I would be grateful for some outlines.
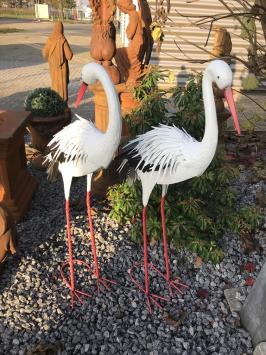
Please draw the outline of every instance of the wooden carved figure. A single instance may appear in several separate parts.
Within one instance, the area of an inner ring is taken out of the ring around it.
[[[131,0],[119,0],[116,5],[121,11],[129,16],[129,23],[126,30],[127,37],[130,40],[129,47],[119,48],[117,51],[115,58],[123,80],[127,82],[127,84],[134,84],[140,77],[142,73],[144,65],[147,65],[150,59],[152,47],[152,39],[149,27],[151,21],[151,17],[148,5],[145,1],[139,1],[138,6],[141,11],[136,11],[136,7]]]
[[[116,6],[113,0],[89,0],[90,6],[92,10],[93,18],[93,23],[91,39],[91,44],[90,49],[91,57],[98,63],[104,66],[107,71],[112,79],[114,84],[118,84],[120,81],[120,75],[118,69],[113,65],[112,60],[116,52],[116,31],[113,22]]]
[[[231,52],[232,48],[232,43],[230,34],[226,29],[222,27],[219,27],[215,29],[214,42],[212,50],[212,55],[216,57],[220,57],[229,56]]]
[[[73,56],[73,53],[64,35],[64,31],[62,22],[55,22],[53,31],[52,35],[48,38],[46,43],[42,51],[44,57],[48,58],[49,65],[52,84],[52,89],[59,93],[62,98],[67,102],[68,98],[69,69],[68,60],[71,60]]]
[[[152,23],[152,18],[150,9],[147,1],[145,0],[138,0],[139,10],[140,8],[140,14],[142,21],[143,28],[144,42],[144,51],[143,66],[145,66],[149,64],[151,56],[153,45],[153,39],[151,33],[151,29],[150,27]]]
[[[232,48],[232,43],[230,34],[226,28],[220,27],[216,27],[215,31],[213,43],[212,54],[213,57],[228,57],[228,59],[224,58],[223,60],[230,64],[230,55]],[[215,103],[217,112],[219,131],[219,144],[224,143],[224,139],[226,126],[226,121],[229,116],[230,118],[230,112],[225,109],[224,100],[223,102],[224,94],[223,90],[220,90],[214,83],[214,89]]]

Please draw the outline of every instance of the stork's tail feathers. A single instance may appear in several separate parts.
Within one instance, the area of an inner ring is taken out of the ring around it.
[[[43,165],[47,167],[47,177],[48,181],[53,182],[55,182],[57,179],[59,175],[59,169],[58,171],[59,161],[57,160],[53,160],[52,154],[50,152],[46,157],[45,161],[44,161]]]
[[[127,181],[129,186],[131,186],[135,183],[137,179],[137,175],[136,170],[131,167],[130,168],[127,175]]]
[[[120,165],[117,170],[122,177],[123,180],[127,180],[129,186],[132,186],[135,182],[137,178],[137,175],[135,169],[131,167],[129,163],[129,159],[125,158],[126,159],[123,159]]]

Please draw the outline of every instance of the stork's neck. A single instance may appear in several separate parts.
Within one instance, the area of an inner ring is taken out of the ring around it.
[[[108,108],[108,126],[104,136],[105,143],[114,146],[114,150],[117,149],[120,142],[121,137],[122,125],[121,117],[120,106],[118,95],[113,84],[112,84],[110,80],[104,80],[104,77],[103,80],[100,80],[105,92],[107,98]]]
[[[208,72],[204,72],[202,84],[203,96],[205,115],[205,130],[203,138],[201,144],[202,153],[211,161],[215,153],[218,141],[218,129],[216,109],[214,97],[212,84],[212,80]]]

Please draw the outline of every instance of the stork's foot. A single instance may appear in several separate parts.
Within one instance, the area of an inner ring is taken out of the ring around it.
[[[76,290],[75,289],[70,291],[71,293],[71,307],[74,308],[74,306],[75,302],[79,302],[80,304],[84,304],[84,302],[82,298],[82,297],[86,297],[90,298],[93,296],[89,294],[82,291]]]
[[[165,297],[157,295],[158,294],[153,294],[147,293],[144,290],[142,291],[146,293],[146,302],[149,312],[150,313],[152,313],[151,301],[156,307],[158,307],[161,311],[163,308],[158,301],[167,301],[167,299]]]
[[[70,290],[71,296],[71,306],[73,309],[75,302],[82,304],[84,304],[83,298],[86,297],[92,298],[92,295],[83,291],[76,289],[71,284],[65,275],[65,270],[68,266],[69,268],[69,261],[65,261],[67,262],[64,262],[61,268],[61,275],[63,280],[66,285]],[[91,270],[90,266],[88,264],[81,260],[73,260],[73,265],[77,265],[84,266],[87,271],[90,272]]]
[[[180,282],[181,280],[180,276],[173,279],[172,279],[168,276],[164,274],[157,268],[153,265],[152,266],[154,270],[156,270],[159,275],[164,278],[168,285],[170,297],[174,297],[175,294],[184,294],[182,288],[188,288],[188,286]]]
[[[163,309],[163,308],[159,302],[160,301],[168,301],[165,297],[152,293],[149,292],[149,289],[144,289],[144,288],[136,279],[133,275],[133,270],[140,267],[142,268],[144,263],[140,262],[136,262],[131,269],[128,270],[128,273],[132,281],[140,291],[144,293],[146,297],[146,301],[147,307],[150,313],[152,313],[152,304],[159,308],[159,309]],[[155,271],[160,273],[161,272],[152,265],[151,263],[147,264],[148,269],[150,269],[155,270]]]
[[[177,277],[174,279],[173,280],[169,279],[164,275],[164,277],[167,283],[168,283],[169,293],[171,297],[174,297],[176,292],[176,294],[178,293],[183,295],[184,293],[182,289],[183,288],[188,288],[188,286],[180,282],[182,280],[178,277]]]
[[[117,285],[115,284],[119,284],[116,281],[107,279],[103,277],[99,276],[98,278],[97,276],[97,288],[98,296],[101,290],[101,286],[104,289],[108,289],[106,290],[111,291],[110,284]]]

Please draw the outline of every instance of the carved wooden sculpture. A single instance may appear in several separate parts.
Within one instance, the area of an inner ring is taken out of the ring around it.
[[[232,43],[230,34],[225,28],[221,27],[217,27],[215,30],[213,46],[212,50],[212,54],[215,58],[220,57],[226,57],[230,55],[232,48]],[[215,101],[217,113],[219,130],[219,144],[224,143],[224,138],[226,126],[226,121],[230,116],[230,112],[225,109],[223,98],[224,98],[224,92],[214,85],[214,91]],[[222,59],[229,63],[230,63],[230,59]]]
[[[215,30],[214,41],[212,52],[213,57],[214,56],[219,57],[229,56],[232,49],[232,43],[230,34],[225,28],[221,27]]]
[[[134,84],[141,76],[144,66],[148,64],[150,59],[153,43],[149,26],[151,23],[151,16],[148,4],[144,0],[139,0],[138,5],[140,11],[136,11],[136,7],[131,0],[119,0],[117,3],[117,7],[124,13],[128,14],[129,18],[129,23],[126,30],[127,37],[130,40],[129,47],[119,48],[116,54],[115,59],[124,82],[125,80],[129,85]]]
[[[147,1],[145,0],[138,0],[142,22],[143,24],[144,44],[144,63],[143,61],[144,66],[149,64],[151,56],[153,45],[153,39],[151,33],[151,29],[150,27],[152,23],[152,18],[150,9]]]
[[[252,8],[252,12],[256,15],[259,15],[261,26],[263,32],[265,44],[266,42],[266,0],[255,0]],[[257,61],[258,59],[258,65],[260,69],[261,70],[266,69],[266,54],[265,52],[261,54],[259,54]],[[252,53],[249,54],[252,56]]]
[[[252,8],[252,12],[253,12],[260,15],[260,20],[264,36],[265,42],[266,40],[266,0],[255,0],[254,4]]]
[[[62,22],[55,22],[53,32],[51,36],[48,39],[42,51],[44,57],[48,58],[49,65],[52,84],[52,89],[59,93],[62,98],[66,101],[68,100],[68,93],[69,73],[68,60],[71,60],[73,56],[73,53],[64,35],[64,31]]]
[[[93,16],[93,25],[92,30],[90,50],[91,56],[96,62],[104,66],[107,71],[111,77],[114,84],[118,84],[120,81],[120,75],[118,70],[116,66],[112,62],[112,58],[114,57],[116,50],[116,31],[113,22],[114,15],[116,10],[116,6],[114,0],[89,0],[90,6],[92,10]]]

